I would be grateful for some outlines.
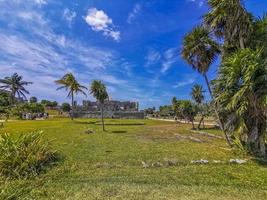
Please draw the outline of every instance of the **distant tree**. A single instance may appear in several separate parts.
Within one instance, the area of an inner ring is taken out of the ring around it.
[[[29,102],[32,103],[37,103],[38,99],[37,101],[37,97],[33,97],[35,96],[31,97],[30,96]]]
[[[150,114],[151,115],[152,113],[153,115],[156,109],[155,107],[151,107],[153,108],[148,108],[144,110],[146,114]]]
[[[206,91],[204,91],[202,86],[198,84],[195,84],[192,89],[191,93],[192,99],[196,102],[198,109],[199,113],[200,111],[201,117],[201,118],[198,125],[198,129],[200,129],[201,123],[203,122],[204,118],[203,104],[202,106],[204,99],[204,94],[202,94]]]
[[[163,105],[165,106],[160,106],[159,108],[159,112],[161,116],[166,117],[173,116],[174,115],[174,111],[173,110],[172,105]]]
[[[58,103],[59,102],[46,100],[41,100],[41,104],[42,104],[46,107],[50,107],[54,108],[57,107]]]
[[[45,111],[44,106],[40,103],[25,103],[21,105],[23,106],[22,107],[24,111],[24,112],[37,113],[43,113]]]
[[[71,103],[72,107],[71,114],[71,118],[73,121],[74,104],[74,95],[80,93],[84,94],[86,96],[88,95],[83,91],[88,89],[84,86],[80,85],[73,75],[74,74],[69,73],[65,75],[59,80],[55,81],[56,84],[61,85],[61,86],[57,88],[57,90],[64,89],[65,89],[69,91],[67,97],[71,97]]]
[[[106,99],[107,101],[109,97],[107,92],[106,87],[102,82],[98,80],[94,80],[91,84],[90,89],[90,94],[92,94],[97,100],[100,104],[101,106],[101,112],[102,126],[104,132],[105,130],[104,119],[103,115],[104,103]]]
[[[70,104],[68,103],[62,103],[61,108],[63,112],[70,112],[71,108]]]
[[[22,80],[23,78],[24,77],[20,76],[16,73],[15,73],[10,77],[5,77],[4,79],[0,79],[0,84],[2,84],[2,86],[0,86],[0,89],[4,89],[10,91],[10,103],[12,106],[15,102],[16,94],[19,99],[24,98],[22,99],[27,99],[25,94],[29,94],[25,87],[26,86],[30,84],[32,84],[32,82],[27,82]]]
[[[0,107],[10,106],[8,105],[10,105],[9,96],[6,92],[0,92]]]
[[[10,103],[10,97],[8,93],[4,92],[0,92],[0,115],[1,119],[3,116],[6,120],[7,121],[9,117]]]
[[[179,110],[184,119],[191,122],[193,130],[194,129],[195,129],[194,123],[194,119],[197,113],[196,106],[189,100],[181,100],[179,103]]]

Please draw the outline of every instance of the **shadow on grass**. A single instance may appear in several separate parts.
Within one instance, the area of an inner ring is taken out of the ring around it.
[[[120,130],[116,131],[112,131],[112,133],[127,133],[127,131],[123,130]]]
[[[266,167],[267,167],[267,158],[253,158],[252,160],[261,166]]]
[[[137,126],[144,125],[146,124],[141,122],[139,123],[105,123],[105,125],[110,126]],[[100,123],[96,122],[95,125],[103,125]]]
[[[208,130],[206,131],[211,130],[221,130],[219,127],[215,126],[210,126],[212,127],[207,127],[199,129],[199,131],[203,131]]]
[[[73,121],[77,124],[84,124],[82,125],[96,124],[100,122],[98,121],[92,121],[88,122],[84,121]]]

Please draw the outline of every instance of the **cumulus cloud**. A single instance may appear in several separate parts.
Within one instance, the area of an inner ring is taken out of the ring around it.
[[[129,14],[127,19],[127,23],[132,24],[133,22],[140,13],[142,9],[141,5],[137,3],[137,4],[134,5],[133,9]]]
[[[84,18],[86,22],[92,29],[94,31],[103,33],[103,35],[113,38],[115,41],[119,41],[120,39],[120,32],[115,30],[114,27],[113,21],[112,20],[103,10],[99,10],[95,8],[89,8],[87,14]]]

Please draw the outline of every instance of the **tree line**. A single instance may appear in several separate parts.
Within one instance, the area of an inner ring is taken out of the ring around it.
[[[59,104],[55,101],[43,100],[39,104],[36,97],[31,97],[27,103],[24,101],[27,99],[26,95],[31,93],[25,87],[34,83],[30,82],[24,81],[22,76],[21,76],[16,73],[9,77],[5,77],[4,79],[0,79],[0,89],[3,91],[0,91],[0,113],[5,115],[8,120],[9,115],[13,115],[20,116],[22,112],[26,112],[39,113],[44,112],[44,107],[55,107]],[[86,91],[89,90],[89,93],[95,97],[101,106],[101,119],[102,123],[103,131],[105,131],[103,112],[104,112],[104,102],[109,98],[107,90],[105,85],[102,81],[98,80],[94,80],[88,88],[80,84],[72,73],[68,73],[60,79],[54,82],[60,86],[56,90],[66,89],[67,93],[67,97],[71,97],[71,108],[68,103],[63,103],[62,106],[63,110],[67,111],[71,111],[70,114],[72,121],[74,117],[74,99],[76,94],[81,93],[87,97]]]

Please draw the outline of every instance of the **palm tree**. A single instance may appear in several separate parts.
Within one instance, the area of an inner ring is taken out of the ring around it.
[[[215,82],[215,89],[218,91],[215,99],[228,113],[232,113],[227,118],[226,129],[233,134],[238,134],[242,142],[246,144],[250,152],[263,156],[266,155],[265,142],[265,138],[267,123],[267,118],[266,114],[267,106],[267,81],[266,77],[267,71],[265,58],[263,55],[262,50],[243,49],[228,57],[223,63],[219,71],[219,75]]]
[[[0,79],[0,84],[1,82],[2,86],[0,86],[0,90],[1,89],[9,90],[10,92],[10,103],[12,106],[15,102],[16,94],[19,100],[20,99],[27,99],[25,94],[29,94],[29,92],[24,87],[28,85],[33,83],[32,82],[22,81],[23,77],[18,75],[19,74],[15,73],[10,77],[5,77],[4,79]]]
[[[67,97],[71,97],[71,103],[72,107],[71,114],[71,118],[73,121],[74,103],[74,94],[82,93],[83,94],[86,96],[87,96],[85,92],[82,90],[87,90],[87,88],[86,87],[79,84],[72,73],[67,73],[69,74],[65,74],[61,79],[55,81],[56,84],[61,85],[61,86],[56,89],[58,90],[63,89],[67,89],[65,90],[69,91]]]
[[[109,97],[107,92],[106,87],[102,82],[98,80],[94,80],[91,84],[90,90],[90,94],[92,94],[99,102],[101,106],[101,115],[102,125],[103,131],[105,131],[104,120],[103,111],[104,107],[104,103],[106,99],[107,101]]]
[[[200,129],[200,126],[204,119],[204,116],[201,106],[203,102],[204,98],[204,94],[202,94],[206,91],[204,91],[202,86],[198,84],[195,84],[192,89],[191,95],[193,100],[195,101],[197,105],[200,110],[201,115],[201,119],[198,125],[198,129]]]
[[[193,31],[186,35],[183,42],[182,55],[183,59],[184,59],[191,65],[193,69],[198,71],[199,73],[203,75],[204,78],[208,88],[208,90],[213,101],[213,95],[207,75],[210,66],[214,61],[219,53],[220,53],[218,44],[214,41],[211,39],[209,31],[205,28],[201,26],[197,26],[197,27],[193,29]],[[215,105],[214,109],[219,121],[220,128],[223,130],[227,141],[229,145],[231,144],[230,140],[228,136],[224,130],[224,126],[221,120],[217,109]]]
[[[252,19],[251,14],[247,12],[243,5],[242,0],[207,0],[210,6],[210,10],[204,17],[205,24],[213,30],[216,36],[224,39],[225,45],[228,49],[229,47],[237,48],[245,48],[249,41],[250,35],[252,32]]]

